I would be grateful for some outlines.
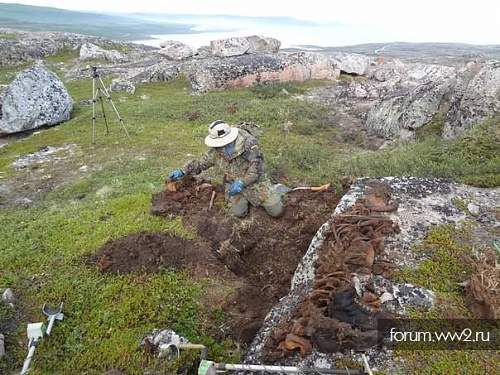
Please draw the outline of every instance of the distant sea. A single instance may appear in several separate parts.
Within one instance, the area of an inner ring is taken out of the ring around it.
[[[285,18],[257,18],[222,16],[186,16],[182,18],[175,16],[152,16],[142,15],[141,18],[152,21],[185,24],[192,25],[189,33],[184,33],[152,35],[151,39],[135,41],[137,42],[157,47],[162,40],[176,40],[197,48],[204,45],[209,45],[211,40],[237,36],[262,35],[279,39],[282,43],[282,48],[302,46],[319,46],[323,47],[349,45],[367,42],[366,34],[370,32],[364,28],[362,35],[351,26],[339,24],[322,24]]]

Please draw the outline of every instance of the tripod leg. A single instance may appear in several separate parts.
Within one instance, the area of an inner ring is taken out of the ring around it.
[[[98,77],[99,80],[101,85],[102,90],[105,94],[106,98],[111,105],[114,111],[117,116],[120,123],[127,137],[130,138],[129,134],[125,126],[124,122],[119,113],[112,99],[101,78],[102,77]]]
[[[96,82],[95,78],[93,78],[92,85],[92,142],[94,145],[95,141],[95,124],[96,116],[95,118],[96,113],[95,112],[96,92],[95,88],[96,84]]]
[[[106,135],[109,135],[109,129],[107,120],[105,110],[102,96],[100,88],[97,88],[98,96],[101,106],[103,116],[106,128]]]

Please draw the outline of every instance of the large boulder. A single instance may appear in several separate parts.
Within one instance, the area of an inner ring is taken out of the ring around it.
[[[496,113],[500,112],[500,62],[482,65],[482,64],[471,63],[459,73],[459,78],[452,97],[449,110],[446,115],[445,124],[443,131],[443,137],[447,139],[453,138],[483,121]]]
[[[19,132],[34,129],[44,125],[54,125],[69,120],[73,105],[73,101],[64,85],[55,74],[48,70],[42,65],[37,64],[33,67],[20,72],[3,93],[0,99],[0,133],[7,134]]]
[[[280,50],[281,42],[277,39],[273,38],[254,35],[247,37],[250,47],[247,53],[276,53]]]
[[[220,57],[226,57],[237,56],[245,54],[250,48],[250,43],[246,37],[233,37],[229,38],[216,40],[211,41],[210,44],[212,55]]]
[[[429,64],[401,64],[397,62],[382,65],[370,69],[368,75],[375,79],[371,80],[380,93],[380,100],[369,109],[366,118],[365,127],[370,131],[382,136],[390,138],[412,139],[415,131],[429,123],[436,114],[446,110],[446,101],[453,89],[456,82],[456,68]]]
[[[94,44],[90,43],[84,43],[81,47],[79,56],[81,60],[105,60],[111,62],[122,62],[127,60],[126,56],[119,52],[115,50],[107,50],[100,47]]]
[[[404,140],[412,139],[415,131],[430,122],[438,112],[444,96],[449,92],[452,81],[448,80],[441,82],[437,82],[429,81],[410,89],[397,91],[374,106],[368,111],[365,126],[370,130],[377,134],[390,138],[398,138]]]
[[[323,55],[310,53],[296,53],[294,54],[278,54],[274,55],[262,54],[236,56],[223,59],[215,58],[199,60],[184,68],[190,81],[193,90],[199,92],[236,87],[248,87],[256,83],[293,81],[300,82],[312,79],[328,79],[333,80],[339,77],[339,71],[328,57]]]
[[[360,75],[365,75],[372,64],[374,64],[374,59],[365,55],[350,53],[336,52],[331,55],[333,60],[341,72],[349,74]]]
[[[157,52],[171,60],[181,60],[194,56],[195,52],[191,47],[183,43],[176,41],[170,40],[162,41],[160,44],[161,49]]]
[[[278,53],[281,43],[277,39],[253,35],[254,36],[242,37],[233,37],[224,39],[214,40],[210,42],[211,53],[213,56],[224,57],[239,56],[245,54],[255,54]]]

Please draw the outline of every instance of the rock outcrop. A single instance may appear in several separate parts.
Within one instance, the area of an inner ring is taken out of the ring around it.
[[[458,73],[459,79],[453,91],[449,110],[446,115],[443,133],[443,137],[447,139],[453,138],[496,113],[500,113],[500,62],[483,64],[471,63]]]
[[[365,125],[368,129],[388,138],[412,139],[416,130],[429,123],[438,112],[444,96],[448,93],[452,84],[451,80],[440,81],[428,81],[410,89],[402,89],[385,98],[368,111]]]
[[[199,92],[206,92],[212,90],[234,87],[247,87],[257,83],[261,83],[273,81],[293,81],[300,82],[312,79],[338,79],[339,71],[327,56],[309,53],[297,53],[295,54],[257,55],[244,55],[221,59],[212,58],[198,61],[185,68],[193,90]]]
[[[374,59],[370,57],[363,55],[351,53],[347,53],[338,52],[336,53],[330,54],[336,66],[344,73],[358,75],[364,75],[369,71],[370,66],[374,64]]]
[[[90,43],[84,43],[80,48],[79,58],[82,60],[103,60],[114,63],[126,61],[128,59],[123,54],[115,50],[107,50],[100,47],[94,44]]]
[[[254,36],[242,37],[235,37],[211,41],[210,47],[211,49],[211,55],[219,57],[226,57],[237,56],[245,54],[252,54],[261,53],[265,54],[270,53],[278,53],[281,44],[279,40],[272,38],[258,36]]]
[[[360,66],[357,72],[365,71],[362,76],[329,88],[320,88],[309,94],[310,98],[327,104],[337,113],[344,112],[362,121],[366,130],[371,133],[390,139],[413,139],[417,130],[427,125],[438,115],[446,120],[441,135],[447,139],[453,138],[499,112],[500,108],[500,63],[470,63],[464,68],[459,69],[455,67],[434,64],[412,63],[404,63],[398,60],[391,60],[383,63],[366,60],[366,64]],[[351,59],[357,60],[349,54],[337,54],[333,59],[335,66],[345,73]],[[355,74],[356,66],[351,66],[351,74]]]
[[[160,54],[171,60],[181,60],[186,59],[193,56],[195,52],[191,47],[183,43],[176,41],[170,40],[162,41],[160,44],[161,49],[157,52]]]
[[[11,39],[0,39],[0,65],[18,64],[52,56],[64,50],[73,50],[77,51],[80,46],[86,43],[91,43],[107,49],[116,49],[118,46],[127,48],[133,54],[140,56],[147,54],[157,49],[153,47],[120,41],[115,41],[104,38],[64,32],[30,32],[7,29],[0,29],[3,31],[15,34],[17,38]]]
[[[70,117],[73,105],[73,101],[64,85],[55,74],[46,69],[43,65],[38,64],[33,67],[19,73],[14,80],[7,88],[2,95],[0,99],[0,133],[7,134],[19,132],[34,129],[44,125],[52,125],[67,121]]]

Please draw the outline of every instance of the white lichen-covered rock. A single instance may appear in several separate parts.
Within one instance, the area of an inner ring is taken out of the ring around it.
[[[339,71],[327,56],[313,53],[296,53],[292,54],[260,54],[236,56],[222,59],[214,58],[199,60],[183,68],[187,75],[193,90],[199,92],[236,87],[248,87],[256,83],[293,81],[300,82],[312,79],[328,79],[333,80],[339,77]]]
[[[365,75],[368,71],[371,65],[373,65],[375,62],[373,58],[365,55],[350,53],[338,52],[331,54],[332,59],[341,72],[350,74],[361,75]]]
[[[38,64],[33,67],[20,72],[3,93],[0,100],[0,133],[9,134],[34,129],[46,125],[54,125],[69,120],[73,105],[73,101],[64,85],[55,74],[45,68],[43,65]]]
[[[111,62],[122,62],[127,60],[126,56],[119,52],[115,50],[107,50],[100,47],[94,44],[90,43],[85,43],[80,47],[80,51],[79,58],[82,60],[97,60],[102,59]]]
[[[429,230],[437,225],[450,224],[460,225],[469,215],[456,205],[458,201],[470,201],[482,208],[484,217],[473,218],[480,226],[487,222],[493,232],[500,224],[495,214],[496,207],[500,201],[500,189],[482,189],[435,179],[408,177],[383,177],[375,180],[388,184],[392,192],[392,199],[399,203],[398,210],[388,214],[390,219],[398,225],[400,232],[385,238],[384,252],[379,256],[383,260],[389,260],[398,267],[417,267],[426,257],[425,253],[410,250],[424,240]],[[318,258],[320,250],[327,236],[331,224],[329,220],[321,226],[312,240],[308,249],[294,273],[289,294],[285,296],[272,308],[246,354],[245,363],[261,363],[265,353],[264,345],[274,329],[287,319],[307,293],[312,290],[315,278],[315,263]],[[419,308],[429,308],[438,303],[432,291],[411,284],[397,283],[380,276],[362,275],[354,275],[352,281],[355,286],[362,288],[369,284],[380,297],[383,308],[404,316],[406,312],[406,307]],[[312,353],[304,357],[297,355],[288,357],[279,364],[301,366],[309,366],[313,365],[324,368],[330,368],[336,360],[348,355],[351,359],[356,357],[356,353],[321,353],[314,349]],[[392,372],[398,369],[398,363],[390,351],[376,347],[365,352],[373,370]],[[345,212],[364,194],[372,179],[359,179],[342,198],[332,215],[332,218]]]
[[[214,40],[210,42],[211,51],[212,55],[220,57],[226,57],[237,56],[245,54],[250,48],[250,43],[246,37],[234,37],[230,38]]]
[[[110,86],[110,91],[117,92],[126,92],[132,94],[134,94],[136,89],[134,84],[131,81],[123,79],[113,79]]]
[[[411,89],[401,90],[383,100],[370,109],[367,115],[365,126],[372,131],[377,134],[390,138],[408,139],[413,137],[415,131],[430,122],[438,112],[444,96],[449,92],[453,83],[450,79],[445,81],[429,81]]]
[[[459,72],[459,78],[452,97],[450,108],[446,116],[443,132],[443,137],[447,139],[453,138],[476,125],[481,123],[489,117],[500,111],[500,62],[483,64],[470,63],[466,68]]]
[[[281,43],[279,40],[274,38],[254,35],[247,37],[250,47],[247,53],[264,53],[262,54],[276,53],[280,50]]]
[[[416,130],[429,123],[444,105],[445,100],[453,90],[456,80],[456,70],[450,67],[428,64],[403,64],[396,62],[374,67],[368,74],[375,78],[381,93],[381,100],[369,109],[366,118],[365,127],[370,131],[389,138],[412,139]]]
[[[183,43],[177,41],[171,40],[163,41],[160,44],[161,49],[157,52],[161,55],[166,57],[171,60],[181,60],[194,56],[195,52],[191,47]]]
[[[210,42],[211,53],[213,56],[224,57],[237,56],[245,54],[254,54],[259,53],[263,54],[278,53],[281,43],[280,41],[274,38],[252,35],[254,36],[242,37],[233,37],[224,39],[214,40]]]

